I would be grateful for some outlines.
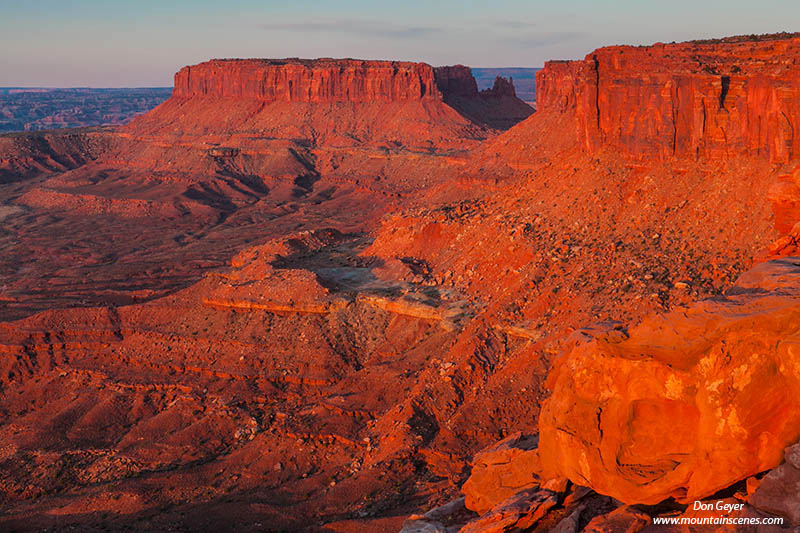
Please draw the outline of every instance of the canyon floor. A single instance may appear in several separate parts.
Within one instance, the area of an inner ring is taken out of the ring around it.
[[[522,101],[505,78],[481,92],[467,67],[350,60],[214,60],[179,71],[171,99],[125,126],[0,135],[0,530],[273,531],[550,531],[644,530],[653,516],[679,516],[695,498],[739,496],[753,516],[786,516],[765,473],[782,464],[784,448],[800,439],[793,401],[796,368],[782,341],[794,334],[794,275],[798,211],[798,40],[797,36],[600,49],[582,61],[550,63],[537,74],[537,112]],[[703,424],[727,421],[716,434],[703,434]],[[749,335],[763,339],[753,360]]]

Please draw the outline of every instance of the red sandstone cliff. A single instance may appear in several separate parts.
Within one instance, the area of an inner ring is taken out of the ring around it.
[[[720,42],[693,42],[643,47],[617,46],[598,49],[581,61],[548,62],[543,70],[537,73],[537,105],[540,110],[575,113],[579,123],[578,134],[583,147],[590,152],[605,146],[638,157],[667,156],[723,158],[746,154],[762,156],[781,162],[800,155],[800,74],[800,37],[795,35],[767,40],[742,38]]]
[[[427,64],[395,61],[370,61],[347,59],[326,59],[308,60],[292,58],[279,60],[275,59],[214,60],[181,69],[175,76],[174,98],[219,97],[251,98],[268,102],[276,101],[295,102],[379,102],[442,99],[434,79],[434,69]]]

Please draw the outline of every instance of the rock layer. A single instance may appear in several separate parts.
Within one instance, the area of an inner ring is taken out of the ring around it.
[[[433,67],[422,63],[387,61],[370,61],[346,59],[324,59],[312,60],[290,59],[249,59],[245,60],[214,60],[181,69],[175,76],[174,97],[183,98],[205,97],[220,98],[225,97],[254,99],[267,102],[275,101],[296,102],[355,102],[400,101],[431,99],[441,99],[441,95],[436,86]]]
[[[606,147],[639,157],[661,157],[722,158],[746,154],[762,156],[782,163],[800,154],[800,77],[797,66],[800,61],[800,36],[782,35],[766,40],[743,38],[719,42],[693,42],[643,47],[617,46],[598,49],[579,62],[548,62],[543,70],[537,73],[537,109],[574,112],[578,119],[578,134],[584,148],[591,152]]]

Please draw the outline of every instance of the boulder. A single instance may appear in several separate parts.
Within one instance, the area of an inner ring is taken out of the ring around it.
[[[783,517],[794,526],[800,526],[800,442],[786,449],[785,454],[785,462],[770,472],[763,478],[753,494],[749,496],[748,500],[751,505],[763,511]]]
[[[649,317],[620,336],[578,332],[573,347],[557,357],[547,381],[553,392],[541,408],[539,454],[543,477],[564,477],[629,504],[654,504],[671,497],[686,504],[712,494],[754,474],[777,466],[783,458],[783,449],[800,437],[800,258],[787,258],[760,264],[743,275],[725,296],[708,299],[668,313]]]
[[[582,531],[586,533],[637,533],[650,523],[650,516],[643,512],[632,508],[628,506],[622,506],[607,514],[598,516],[592,519]]]
[[[554,492],[544,489],[533,488],[518,492],[496,506],[476,520],[469,523],[461,529],[461,533],[495,533],[524,530],[533,526],[547,514],[558,502],[558,495]]]

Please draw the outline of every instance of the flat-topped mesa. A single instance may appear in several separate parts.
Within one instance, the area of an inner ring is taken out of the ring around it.
[[[201,97],[254,99],[267,102],[279,101],[292,102],[376,102],[441,100],[442,96],[435,83],[433,66],[422,63],[391,61],[372,61],[348,59],[324,59],[308,60],[294,59],[236,59],[212,60],[197,65],[185,67],[175,74],[174,98],[190,98]]]
[[[581,61],[549,62],[537,75],[537,104],[539,110],[575,114],[578,124],[578,137],[584,149],[591,152],[606,146],[637,157],[659,157],[724,158],[742,154],[764,157],[776,162],[785,162],[800,155],[800,35],[781,34],[773,36],[731,38],[723,40],[689,42],[676,44],[657,44],[647,47],[617,46],[598,49]]]

